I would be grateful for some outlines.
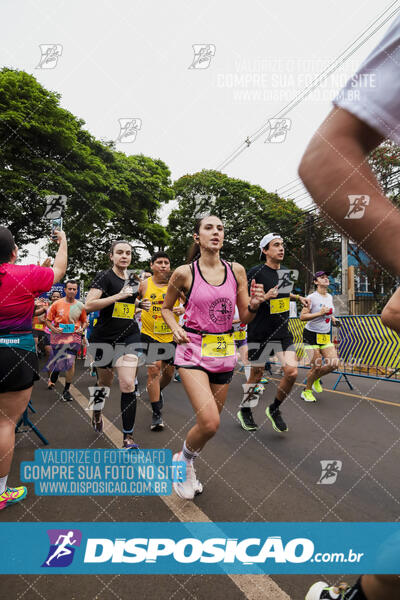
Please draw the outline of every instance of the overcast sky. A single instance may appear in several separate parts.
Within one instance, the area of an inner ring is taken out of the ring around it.
[[[131,0],[46,0],[26,1],[3,0],[1,9],[2,33],[0,44],[3,65],[32,73],[46,88],[61,93],[61,105],[85,121],[87,129],[99,139],[116,140],[120,131],[119,118],[140,119],[142,124],[133,142],[117,144],[118,149],[130,154],[142,153],[154,158],[161,158],[171,169],[173,179],[206,168],[216,168],[249,135],[280,110],[334,59],[346,49],[392,2],[328,0],[287,1],[249,0],[157,0],[150,2]],[[313,94],[299,104],[288,116],[292,120],[284,142],[265,144],[263,136],[226,168],[226,173],[274,191],[297,178],[297,167],[308,140],[330,109],[331,99],[382,36],[388,23],[365,44]],[[54,68],[37,68],[41,60],[40,44],[57,44],[61,53]],[[193,44],[210,44],[211,60],[198,63],[209,68],[190,68],[194,57]]]

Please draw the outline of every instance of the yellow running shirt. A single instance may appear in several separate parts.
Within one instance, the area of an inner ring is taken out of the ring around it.
[[[151,337],[157,341],[166,343],[171,342],[173,338],[171,330],[166,324],[161,315],[161,308],[167,291],[168,285],[160,286],[156,285],[153,281],[153,277],[149,277],[147,280],[147,287],[146,292],[142,299],[149,299],[152,305],[149,311],[142,310],[141,316],[142,324],[141,333]],[[179,320],[179,315],[174,315],[177,323]],[[174,306],[179,306],[180,304],[178,299]]]

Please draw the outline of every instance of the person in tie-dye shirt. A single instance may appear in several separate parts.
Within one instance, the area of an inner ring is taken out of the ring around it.
[[[75,370],[75,364],[76,356],[81,346],[82,336],[87,326],[87,315],[82,302],[75,299],[78,291],[78,283],[74,280],[68,280],[65,285],[65,297],[55,302],[50,308],[47,314],[46,321],[51,333],[51,339],[52,355],[48,363],[47,368],[51,373],[48,385],[48,389],[54,389],[56,383],[59,375],[60,371],[65,371],[65,385],[61,399],[64,401],[70,401],[73,399],[69,389],[72,382]]]

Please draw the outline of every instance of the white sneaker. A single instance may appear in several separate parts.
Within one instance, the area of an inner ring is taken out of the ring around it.
[[[340,600],[344,598],[344,595],[349,588],[348,584],[343,584],[343,583],[338,586],[330,586],[326,583],[321,581],[312,585],[307,594],[304,600]]]
[[[186,480],[181,482],[173,482],[173,487],[177,495],[182,498],[189,500],[193,500],[195,495],[202,493],[203,488],[202,484],[198,481],[194,467],[193,462],[189,463],[186,463]],[[173,461],[182,461],[182,452],[178,452],[173,457]]]

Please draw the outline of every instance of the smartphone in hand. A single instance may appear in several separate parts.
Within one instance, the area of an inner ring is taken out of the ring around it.
[[[127,276],[128,274],[128,276],[125,282],[125,287],[130,287],[132,291],[132,295],[133,295],[138,292],[139,285],[139,281],[136,275],[133,271],[128,271]]]
[[[60,218],[52,219],[51,222],[51,236],[50,236],[53,241],[57,240],[57,236],[55,235],[55,231],[61,231],[63,228],[63,220],[61,216]]]

